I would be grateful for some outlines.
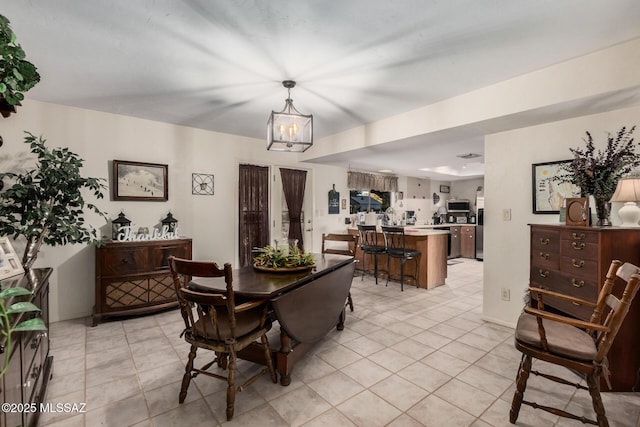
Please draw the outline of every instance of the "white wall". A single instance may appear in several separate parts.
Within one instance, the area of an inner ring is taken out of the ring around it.
[[[322,232],[340,229],[349,210],[341,211],[341,215],[328,215],[327,194],[334,184],[344,198],[348,195],[346,169],[297,162],[298,154],[267,152],[264,141],[122,116],[26,100],[15,115],[3,120],[1,132],[5,144],[0,150],[0,170],[7,171],[16,166],[29,166],[22,160],[29,147],[23,142],[25,130],[44,137],[50,147],[60,146],[69,148],[85,160],[82,175],[107,178],[110,174],[110,161],[114,159],[169,164],[169,202],[131,202],[111,201],[108,193],[106,199],[95,201],[90,194],[87,199],[95,202],[113,220],[122,209],[135,226],[154,226],[171,211],[179,221],[180,234],[193,238],[193,256],[197,259],[213,259],[219,262],[235,262],[237,255],[237,210],[238,164],[242,162],[272,166],[284,166],[310,170],[313,199],[313,250],[319,251]],[[54,268],[51,283],[51,321],[57,321],[90,315],[94,304],[94,248],[86,245],[69,245],[64,247],[43,247],[35,266],[40,267],[49,266]],[[193,172],[214,174],[214,196],[191,195],[191,176]],[[110,224],[94,214],[88,216],[87,221],[110,236]]]
[[[485,222],[484,245],[484,316],[489,320],[513,326],[522,308],[529,275],[529,223],[559,223],[559,215],[533,215],[531,164],[568,159],[572,156],[568,148],[584,147],[585,131],[589,131],[595,139],[596,148],[605,149],[607,132],[615,133],[623,126],[629,127],[640,123],[640,107],[636,107],[531,127],[485,136]],[[510,289],[511,301],[501,301],[500,292],[503,287]],[[502,209],[511,209],[511,221],[502,221]],[[636,141],[639,136],[636,132]]]

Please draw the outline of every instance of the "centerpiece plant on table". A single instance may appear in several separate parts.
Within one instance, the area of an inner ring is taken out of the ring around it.
[[[258,254],[253,260],[256,267],[276,269],[281,268],[308,267],[315,265],[315,260],[312,254],[308,253],[304,253],[301,249],[294,245],[289,246],[288,251],[282,251],[272,246],[268,245],[263,248],[256,248],[255,250]]]

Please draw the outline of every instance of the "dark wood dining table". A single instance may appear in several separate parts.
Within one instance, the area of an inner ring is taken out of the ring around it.
[[[261,271],[251,266],[233,269],[233,286],[235,295],[244,298],[268,299],[272,305],[275,317],[280,325],[280,344],[272,352],[277,370],[280,376],[280,384],[285,386],[291,383],[291,371],[296,362],[317,342],[321,340],[334,327],[341,331],[344,327],[345,313],[345,302],[349,293],[355,267],[354,257],[330,254],[314,254],[315,266],[309,270],[284,273]],[[205,292],[225,292],[226,286],[223,278],[196,278],[192,279],[189,286],[193,289]],[[238,357],[258,363],[265,363],[261,351],[252,346],[239,353]]]

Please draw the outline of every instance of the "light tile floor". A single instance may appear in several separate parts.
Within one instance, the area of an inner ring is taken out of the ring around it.
[[[513,329],[482,321],[482,263],[473,259],[450,266],[446,285],[427,291],[409,286],[401,293],[397,282],[376,285],[371,277],[353,279],[352,292],[356,311],[348,312],[346,328],[340,332],[334,330],[294,367],[291,386],[285,387],[271,383],[265,375],[236,397],[234,420],[225,422],[225,383],[206,377],[198,377],[190,388],[185,403],[179,406],[177,399],[188,347],[178,335],[183,327],[178,311],[90,326],[89,318],[51,324],[51,350],[54,357],[54,375],[47,393],[47,401],[66,403],[86,402],[86,414],[48,413],[42,415],[39,425],[54,426],[214,426],[218,425],[293,426],[509,426],[508,415],[519,357],[513,346]],[[531,377],[526,395],[542,404],[560,401],[574,411],[593,415],[587,393]],[[636,426],[640,415],[640,393],[602,393],[611,426]],[[523,406],[517,426],[573,426],[582,424]],[[238,364],[241,377],[255,371],[256,365],[242,361]],[[271,332],[271,342],[277,342],[278,325]]]

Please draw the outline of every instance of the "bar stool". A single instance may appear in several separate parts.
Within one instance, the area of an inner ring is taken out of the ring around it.
[[[414,279],[416,283],[416,287],[418,286],[419,264],[418,259],[421,254],[420,250],[412,249],[407,249],[405,243],[405,237],[404,228],[400,227],[383,226],[382,229],[385,242],[387,257],[387,285],[389,280],[390,274],[389,264],[391,258],[396,258],[400,260],[400,275],[401,291],[403,291],[404,271],[404,265],[407,260],[415,260],[416,264],[416,267]]]
[[[358,229],[360,238],[360,244],[363,254],[363,273],[362,278],[363,280],[366,270],[366,254],[371,254],[374,258],[374,275],[376,284],[378,284],[378,256],[386,253],[386,246],[378,244],[378,233],[375,225],[358,225]]]

